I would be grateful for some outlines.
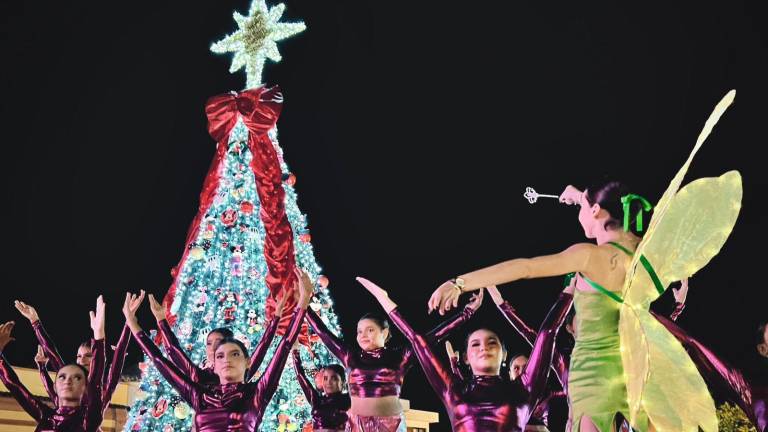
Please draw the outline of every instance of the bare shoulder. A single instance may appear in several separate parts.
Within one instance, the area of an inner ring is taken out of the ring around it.
[[[598,251],[598,247],[594,244],[590,243],[576,243],[569,247],[561,253],[564,257],[572,266],[574,270],[572,271],[583,271],[588,269],[593,256]]]

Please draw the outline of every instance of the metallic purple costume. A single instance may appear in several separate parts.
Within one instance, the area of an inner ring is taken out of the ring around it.
[[[209,368],[202,368],[192,363],[182,349],[178,340],[172,330],[167,320],[158,321],[158,329],[169,357],[173,364],[185,373],[190,376],[191,380],[203,384],[219,384],[219,377]],[[248,370],[246,376],[246,381],[250,380],[256,372],[261,364],[274,337],[279,323],[279,319],[274,319],[266,329],[252,354]]]
[[[293,361],[295,372],[301,388],[306,398],[312,407],[312,425],[314,430],[324,429],[327,430],[345,430],[348,419],[347,412],[352,404],[349,395],[341,392],[329,395],[322,394],[311,384],[304,371],[298,351],[293,350]]]
[[[435,354],[430,342],[412,329],[400,314],[397,308],[390,312],[390,316],[393,321],[409,340],[428,380],[446,408],[454,431],[470,432],[511,431],[522,431],[536,405],[543,395],[552,358],[556,334],[565,318],[572,302],[572,295],[563,293],[546,317],[536,338],[530,359],[522,375],[515,382],[499,375],[489,376],[473,376],[468,381],[457,377],[450,368],[445,367]]]
[[[524,322],[512,305],[505,301],[497,306],[507,320],[520,335],[533,347],[537,334],[528,324]],[[557,397],[561,397],[566,396],[565,390],[562,392],[550,392],[544,396],[540,402],[536,405],[528,423],[530,425],[537,425],[548,426],[549,411],[549,407],[551,400]],[[563,388],[567,390],[568,370],[568,362],[566,358],[559,350],[555,349],[553,353],[551,368]]]
[[[134,335],[145,354],[150,357],[160,373],[179,394],[196,411],[195,424],[197,432],[243,432],[256,430],[261,422],[265,409],[278,386],[280,377],[287,361],[292,346],[297,339],[306,311],[305,309],[296,309],[288,330],[276,349],[274,355],[262,376],[257,382],[210,385],[194,381],[184,372],[163,356],[159,349],[144,332]]]
[[[407,372],[413,364],[413,350],[409,347],[384,347],[371,351],[363,351],[357,346],[349,346],[341,339],[332,333],[318,316],[311,309],[307,314],[307,319],[310,325],[333,355],[337,357],[347,369],[349,390],[350,396],[365,398],[372,398],[388,396],[399,396],[404,377]],[[463,311],[456,315],[434,330],[426,337],[432,341],[437,342],[447,337],[450,333],[468,320],[474,313],[474,309],[465,306]]]
[[[130,341],[131,335],[130,329],[125,325],[114,351],[110,367],[107,374],[105,374],[101,385],[102,393],[102,404],[104,411],[108,408],[113,394],[119,382],[121,376],[128,345]],[[53,369],[57,371],[64,365],[63,361],[57,350],[55,345],[43,326],[40,320],[32,324],[34,330],[38,341],[46,354]],[[46,365],[38,363],[37,365],[43,385],[52,401],[56,402],[56,392],[52,381],[46,369]],[[93,351],[93,340],[91,345]]]
[[[93,432],[98,430],[103,418],[102,393],[102,385],[104,372],[105,358],[104,339],[94,341],[92,345],[93,358],[88,378],[87,390],[79,407],[61,407],[51,408],[29,392],[20,381],[15,372],[2,354],[0,354],[0,379],[21,406],[38,424],[35,430],[37,432]]]

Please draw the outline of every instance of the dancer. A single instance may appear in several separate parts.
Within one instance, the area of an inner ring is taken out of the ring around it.
[[[768,431],[768,382],[765,377],[768,377],[768,323],[763,322],[758,328],[756,340],[756,347],[762,361],[762,366],[758,372],[761,379],[754,381],[752,388],[753,398],[752,407],[757,420],[758,431],[763,432]]]
[[[741,196],[741,178],[737,172],[729,172],[718,178],[696,180],[679,191],[684,176],[695,154],[733,98],[736,92],[730,92],[718,105],[708,120],[691,154],[660,200],[643,240],[629,230],[631,203],[640,197],[626,193],[621,184],[614,182],[581,191],[569,185],[560,197],[561,202],[580,205],[579,220],[587,237],[597,241],[597,245],[587,243],[577,244],[558,254],[528,259],[516,259],[463,275],[441,285],[432,295],[428,306],[443,313],[455,305],[461,293],[492,285],[533,278],[579,272],[575,297],[577,340],[571,359],[568,389],[570,405],[573,412],[573,430],[612,431],[615,415],[620,414],[629,420],[632,426],[641,431],[654,427],[661,430],[696,431],[699,426],[706,431],[717,431],[716,409],[705,384],[687,353],[673,335],[648,312],[649,303],[659,296],[671,282],[688,277],[704,266],[719,251],[733,227],[740,208]],[[642,225],[641,213],[651,205],[640,198],[643,208],[638,214],[637,225]]]
[[[351,405],[349,394],[341,392],[345,382],[345,370],[341,365],[335,364],[327,365],[320,370],[322,377],[322,393],[315,388],[307,377],[302,364],[298,347],[294,345],[293,354],[293,363],[298,382],[307,400],[312,407],[312,427],[315,432],[336,432],[345,430],[348,419],[347,412]]]
[[[306,310],[313,294],[313,285],[304,283],[307,277],[299,277],[297,269],[298,282],[295,287],[299,294],[299,299],[287,332],[278,345],[270,362],[262,376],[255,382],[245,382],[248,365],[248,352],[243,343],[235,338],[228,338],[221,341],[214,351],[214,371],[220,380],[218,385],[208,385],[194,381],[164,356],[139,325],[135,314],[139,304],[143,299],[143,292],[138,296],[127,293],[123,311],[127,323],[145,354],[150,357],[159,372],[179,394],[197,413],[194,422],[198,432],[243,432],[256,430],[260,424],[265,410],[277,387],[292,346],[297,339]]]
[[[330,331],[322,320],[310,309],[307,313],[307,321],[331,353],[338,358],[347,370],[351,405],[349,416],[348,430],[364,432],[405,432],[406,428],[403,412],[399,397],[405,374],[413,364],[413,350],[409,347],[392,347],[387,344],[390,334],[388,321],[373,314],[366,314],[357,323],[357,346],[349,345]],[[462,312],[432,331],[427,337],[438,342],[468,320],[480,305],[482,297],[477,295]]]
[[[501,364],[507,352],[501,339],[494,331],[482,328],[469,333],[465,350],[467,361],[472,371],[472,378],[466,381],[460,379],[438,359],[431,342],[415,331],[402,316],[386,291],[364,278],[356,279],[376,298],[393,321],[409,340],[428,380],[447,410],[453,431],[523,431],[535,406],[540,400],[546,386],[556,335],[572,303],[572,288],[565,289],[543,323],[535,342],[531,358],[519,379],[512,381],[500,375]]]
[[[166,309],[149,293],[150,308],[157,322],[158,328],[170,359],[174,365],[190,377],[193,382],[217,384],[220,380],[213,370],[214,358],[214,352],[219,343],[225,339],[234,337],[232,331],[227,328],[217,328],[210,331],[206,339],[206,362],[204,367],[200,367],[191,362],[185,353],[167,321]],[[246,377],[246,382],[250,380],[257,371],[263,361],[275,335],[287,296],[282,296],[276,305],[274,317],[266,328],[251,357]]]
[[[56,391],[47,370],[48,364],[56,371],[65,365],[55,345],[42,324],[37,311],[34,307],[16,299],[14,303],[16,308],[24,317],[28,319],[34,330],[39,343],[38,353],[35,358],[43,385],[50,399],[55,402],[56,396]],[[130,331],[128,327],[124,326],[117,344],[115,346],[108,372],[104,376],[104,380],[101,386],[102,392],[102,405],[105,411],[108,407],[121,376],[127,350],[130,340]],[[80,343],[76,357],[76,364],[83,366],[87,372],[90,368],[93,356],[92,349],[93,340]]]
[[[9,342],[13,340],[11,333],[15,322],[8,322],[0,326],[0,379],[11,394],[21,406],[37,423],[36,432],[94,432],[98,430],[103,418],[102,393],[101,387],[103,378],[105,358],[104,353],[104,325],[105,307],[103,299],[100,295],[97,300],[95,312],[90,312],[90,323],[93,331],[92,360],[89,372],[80,364],[68,364],[61,367],[57,372],[55,388],[57,392],[53,409],[32,394],[21,382],[13,369],[2,354]]]

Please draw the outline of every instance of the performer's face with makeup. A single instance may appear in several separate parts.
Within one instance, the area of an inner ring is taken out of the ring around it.
[[[76,356],[76,363],[88,369],[90,366],[92,358],[92,351],[90,347],[84,346],[79,346]]]
[[[580,208],[578,217],[579,221],[583,228],[586,237],[591,239],[596,237],[594,230],[598,220],[596,217],[600,209],[598,204],[590,205],[586,197],[586,194],[582,194],[579,202]]]
[[[342,387],[342,379],[335,371],[326,368],[322,370],[322,378],[323,380],[322,385],[323,391],[326,395],[333,394],[340,392]]]
[[[502,361],[506,355],[499,336],[494,332],[487,329],[479,329],[470,334],[467,340],[466,355],[466,361],[471,367],[473,374],[478,375],[499,375]]]
[[[214,356],[214,371],[219,377],[221,384],[243,382],[247,365],[247,358],[239,346],[234,343],[225,343],[219,345],[216,350]]]
[[[358,322],[356,339],[361,349],[365,351],[369,351],[384,347],[388,334],[388,329],[381,328],[374,320],[368,319],[363,319]]]
[[[212,332],[208,334],[206,341],[206,354],[208,362],[212,362],[214,358],[214,354],[220,342],[224,339],[224,335],[220,333],[216,332]]]
[[[509,371],[511,380],[516,380],[523,372],[528,362],[528,357],[523,355],[519,355],[513,359],[510,365],[510,369]]]
[[[58,372],[56,377],[55,388],[58,400],[72,402],[78,405],[85,392],[87,378],[81,368],[73,365],[69,365],[61,368]]]
[[[758,352],[764,357],[768,358],[768,325],[764,325],[762,328],[763,335],[763,339],[761,343],[758,343],[757,348]]]

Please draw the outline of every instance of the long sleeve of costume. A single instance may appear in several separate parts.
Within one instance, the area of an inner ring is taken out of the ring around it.
[[[473,316],[475,309],[467,306],[460,312],[455,314],[440,324],[432,330],[423,336],[424,339],[428,345],[436,345],[442,342],[453,332],[459,328],[469,320]],[[407,364],[413,361],[413,349],[406,348],[403,353],[405,360],[404,364]]]
[[[424,336],[430,344],[437,344],[442,342],[456,330],[465,324],[475,313],[475,309],[468,306],[459,313],[454,315],[450,318],[436,327],[425,335]]]
[[[573,296],[565,293],[561,293],[557,301],[548,314],[541,326],[533,346],[529,361],[523,373],[520,378],[530,394],[529,398],[532,402],[540,400],[544,393],[548,374],[553,355],[556,336],[560,327],[564,321],[571,306],[573,301]]]
[[[251,355],[249,367],[246,376],[246,381],[249,381],[257,371],[261,365],[274,338],[281,318],[275,315],[271,321]]]
[[[38,320],[32,324],[32,326],[39,343],[45,352],[53,369],[57,371],[65,365],[55,345],[42,324],[41,320]]]
[[[43,387],[44,387],[48,395],[50,400],[55,403],[57,397],[54,384],[48,372],[46,363],[36,362]]]
[[[309,324],[313,330],[320,338],[323,343],[327,348],[337,359],[343,363],[346,368],[348,364],[349,349],[342,339],[329,330],[320,317],[313,311],[310,308],[306,313],[306,317]]]
[[[89,370],[87,391],[85,396],[85,405],[87,408],[86,416],[87,430],[96,430],[101,423],[103,418],[103,414],[102,395],[106,357],[104,338],[97,340],[93,340],[91,347],[92,351],[92,359]]]
[[[438,395],[445,400],[448,398],[448,394],[454,382],[454,377],[451,370],[447,369],[439,360],[433,351],[427,339],[415,331],[399,312],[399,308],[396,308],[389,312],[389,317],[411,343],[413,352],[421,365],[430,384]]]
[[[515,308],[505,301],[497,306],[498,308],[513,327],[532,347],[538,334],[520,317]],[[555,350],[553,354],[552,363],[551,367],[562,387],[567,388],[568,363],[560,351]]]
[[[102,404],[106,409],[118,384],[121,376],[127,350],[131,337],[130,328],[126,325],[125,325],[114,351],[111,363],[103,388],[103,395]]]
[[[716,355],[716,354],[689,335],[682,329],[669,319],[652,312],[655,318],[682,344],[712,393],[717,396],[739,406],[753,423],[758,424],[752,405],[752,392],[750,386],[741,372]]]
[[[261,410],[263,411],[267,402],[271,399],[279,384],[279,380],[281,376],[293,345],[297,340],[307,309],[299,309],[294,311],[294,316],[286,333],[283,337],[278,345],[268,366],[258,382],[254,404],[262,406]]]
[[[191,361],[181,347],[179,342],[172,330],[167,320],[162,320],[157,322],[159,331],[169,357],[175,366],[188,375],[194,380],[202,375],[201,369]]]
[[[48,413],[52,411],[48,406],[44,404],[35,397],[29,391],[20,381],[17,375],[2,353],[0,353],[0,379],[11,394],[19,404],[35,421],[40,422]]]
[[[298,382],[308,402],[314,407],[319,397],[319,393],[310,382],[305,373],[301,360],[299,352],[295,349],[293,352],[293,363]]]
[[[194,391],[197,386],[188,375],[172,362],[164,357],[157,346],[154,344],[146,333],[142,332],[133,334],[137,343],[148,357],[152,359],[153,363],[159,372],[187,403],[193,406]]]

